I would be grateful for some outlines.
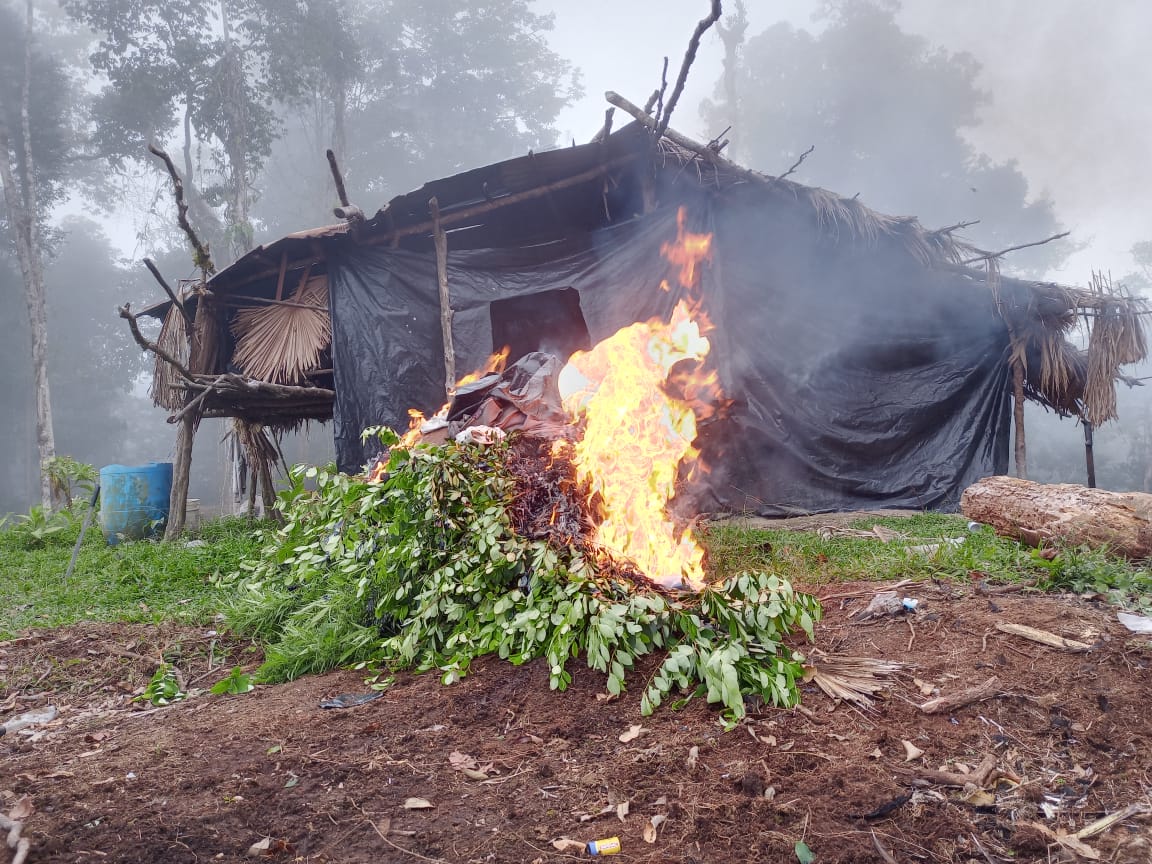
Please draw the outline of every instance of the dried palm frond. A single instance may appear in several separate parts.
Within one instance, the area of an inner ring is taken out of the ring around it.
[[[1121,366],[1143,360],[1147,354],[1147,343],[1142,321],[1130,298],[1122,296],[1113,286],[1110,279],[1101,273],[1094,273],[1091,288],[1098,298],[1089,344],[1087,374],[1082,398],[1085,408],[1085,418],[1094,425],[1099,425],[1117,417],[1116,408],[1115,378]]]
[[[804,682],[814,682],[828,697],[845,701],[866,708],[873,707],[872,696],[889,686],[887,679],[905,669],[905,664],[887,660],[826,654],[818,650],[812,650],[804,666]]]
[[[174,412],[185,406],[189,397],[188,391],[179,386],[183,379],[169,363],[157,355],[155,359],[153,377],[149,391],[149,395],[155,405]],[[157,341],[158,346],[183,365],[187,366],[189,350],[189,344],[184,315],[173,303],[163,321]]]
[[[305,382],[305,373],[317,368],[322,353],[331,343],[331,321],[328,309],[328,288],[326,276],[319,276],[309,280],[297,289],[290,299],[294,305],[278,305],[241,309],[235,313],[230,327],[237,341],[233,359],[243,373],[255,379],[282,384],[300,384]]]

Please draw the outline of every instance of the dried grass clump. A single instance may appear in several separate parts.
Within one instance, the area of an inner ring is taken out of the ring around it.
[[[307,280],[289,299],[294,305],[273,305],[238,310],[234,316],[230,327],[237,342],[233,358],[238,367],[249,377],[273,383],[295,385],[305,383],[306,373],[318,368],[322,353],[331,343],[332,331],[328,303],[327,277],[320,276]]]
[[[902,670],[905,665],[896,661],[828,654],[814,649],[809,655],[804,667],[804,680],[814,682],[827,696],[867,708],[873,707],[873,695],[889,686],[888,679]]]
[[[179,385],[183,383],[181,376],[168,362],[156,356],[154,362],[154,372],[149,394],[155,405],[171,411],[179,410],[185,406],[189,397],[188,391]],[[173,303],[163,320],[156,344],[187,368],[189,357],[189,342],[184,315]]]
[[[1116,407],[1115,379],[1120,366],[1141,361],[1147,354],[1146,335],[1138,312],[1133,312],[1133,299],[1125,296],[1113,286],[1110,279],[1101,273],[1094,273],[1090,289],[1099,299],[1091,332],[1088,354],[1087,372],[1083,398],[1085,418],[1096,426],[1117,417]]]

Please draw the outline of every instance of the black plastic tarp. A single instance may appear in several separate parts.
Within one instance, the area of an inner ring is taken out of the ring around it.
[[[880,237],[869,243],[831,240],[812,215],[765,203],[763,196],[731,194],[693,203],[691,222],[714,233],[714,257],[700,279],[700,298],[713,323],[711,357],[732,405],[726,420],[707,426],[700,439],[709,466],[701,508],[770,514],[879,507],[951,509],[965,486],[977,477],[1006,471],[1010,416],[1005,360],[1009,338],[988,291],[944,270],[927,269],[893,240]],[[382,247],[349,248],[329,263],[336,396],[335,437],[340,469],[358,471],[377,449],[360,441],[362,429],[378,423],[406,429],[408,408],[434,412],[444,400],[444,366],[434,257]],[[579,243],[449,253],[448,279],[454,312],[453,335],[458,373],[479,367],[493,350],[492,301],[575,288],[588,334],[593,343],[636,321],[667,316],[684,293],[659,249],[676,235],[676,208],[597,230]]]

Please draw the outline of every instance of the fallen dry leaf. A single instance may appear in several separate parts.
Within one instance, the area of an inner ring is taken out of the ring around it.
[[[877,747],[869,754],[869,758],[878,759],[882,758],[884,754],[881,749]]]
[[[457,769],[465,767],[472,768],[476,768],[477,764],[475,758],[468,754],[465,754],[458,751],[453,751],[449,756],[449,761],[452,766]]]
[[[411,797],[406,799],[403,805],[404,809],[428,809],[433,808],[436,806],[426,799],[417,797]]]
[[[24,796],[16,802],[10,810],[8,815],[11,820],[21,821],[32,815],[35,809],[30,796]]]
[[[629,812],[629,802],[626,801],[618,804],[615,810],[617,816],[622,823],[624,821]]]
[[[924,751],[917,747],[911,742],[903,739],[902,743],[905,749],[906,755],[905,761],[912,761],[917,759],[924,755]]]
[[[586,849],[586,844],[580,841],[573,840],[566,837],[561,837],[551,842],[553,847],[562,852],[582,852]]]
[[[699,750],[698,746],[692,746],[689,751],[686,762],[687,766],[690,770],[695,768],[697,764],[699,756]]]
[[[976,789],[964,796],[961,800],[968,804],[977,807],[990,807],[995,805],[996,801],[994,794],[986,790],[980,789]]]
[[[655,843],[657,834],[656,829],[651,825],[649,824],[644,826],[642,835],[644,842],[651,844]]]
[[[651,817],[650,822],[643,828],[643,838],[646,843],[654,844],[656,839],[659,826],[666,820],[666,816],[658,814]]]
[[[95,732],[89,733],[84,736],[84,741],[91,743],[98,743],[106,739],[108,734],[106,731],[97,731]]]
[[[636,739],[645,731],[641,724],[630,725],[629,730],[619,735],[618,740],[622,743],[627,743]]]
[[[913,678],[913,682],[919,689],[920,693],[924,696],[931,696],[935,689],[934,685],[932,683],[924,681],[918,678]]]
[[[270,837],[266,837],[261,840],[254,843],[249,847],[246,854],[253,857],[259,856],[270,849],[272,841]]]
[[[391,819],[388,817],[383,817],[378,824],[377,822],[376,828],[379,834],[383,837],[387,837],[391,829]]]

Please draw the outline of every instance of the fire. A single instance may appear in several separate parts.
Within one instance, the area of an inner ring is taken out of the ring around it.
[[[451,404],[451,398],[430,418],[426,418],[422,412],[416,409],[408,409],[409,420],[409,429],[402,435],[398,446],[409,448],[419,442],[422,434],[429,431],[428,427],[438,428],[442,423],[446,423]],[[501,350],[490,355],[482,366],[459,379],[453,389],[453,393],[468,385],[475,383],[487,375],[504,372],[511,349],[506,345]]]
[[[658,318],[628,326],[586,352],[575,353],[560,374],[559,385],[566,412],[585,421],[584,437],[574,444],[574,461],[581,480],[589,483],[592,495],[598,496],[601,521],[595,538],[602,546],[631,560],[646,575],[662,584],[699,589],[706,581],[703,569],[703,551],[686,530],[678,529],[665,512],[681,468],[697,465],[695,408],[718,395],[714,374],[701,374],[698,368],[710,351],[706,317],[681,299],[667,323]],[[685,231],[683,209],[678,215],[678,241],[661,248],[667,260],[680,267],[679,277],[684,287],[695,287],[701,262],[709,258],[711,237]]]
[[[451,404],[449,399],[431,418],[427,418],[419,409],[408,409],[409,423],[408,429],[401,437],[397,446],[404,448],[412,448],[430,428],[437,428],[446,423]],[[457,381],[453,392],[477,381],[487,375],[505,371],[511,348],[506,345],[501,350],[490,355],[480,368],[467,374]],[[367,482],[382,482],[385,477],[387,460],[381,457],[367,474]]]
[[[669,262],[680,267],[679,278],[681,285],[687,288],[695,287],[699,264],[712,261],[712,252],[711,248],[712,234],[697,234],[686,230],[686,212],[682,206],[677,212],[677,237],[674,243],[665,242],[661,248],[661,252]],[[666,282],[661,284],[661,288],[667,291],[669,287]]]

